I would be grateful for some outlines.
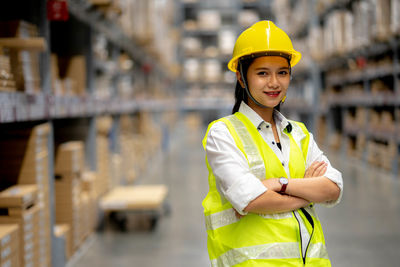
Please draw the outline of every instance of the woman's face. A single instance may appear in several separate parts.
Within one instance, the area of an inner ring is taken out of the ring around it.
[[[247,75],[248,88],[251,94],[257,101],[266,106],[273,108],[280,103],[286,94],[290,81],[290,77],[288,61],[284,58],[279,56],[263,56],[255,59],[249,67]],[[252,103],[254,103],[250,100],[248,101]]]

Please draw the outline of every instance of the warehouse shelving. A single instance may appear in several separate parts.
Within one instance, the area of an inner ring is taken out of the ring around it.
[[[54,24],[46,19],[46,0],[31,0],[29,1],[13,1],[6,3],[2,9],[2,20],[27,20],[38,28],[39,36],[43,38],[50,48],[40,54],[40,88],[38,92],[32,93],[21,91],[0,91],[0,124],[3,129],[25,127],[29,128],[44,123],[49,125],[48,149],[50,202],[51,228],[55,225],[55,189],[54,181],[56,150],[59,144],[67,141],[78,140],[85,143],[85,160],[87,169],[91,171],[99,170],[98,153],[99,131],[104,119],[111,120],[111,126],[105,138],[109,144],[110,161],[118,155],[121,162],[121,155],[127,152],[120,146],[133,147],[122,142],[122,136],[131,144],[133,134],[140,136],[137,122],[144,113],[154,114],[148,117],[148,129],[154,130],[150,135],[155,138],[153,143],[149,145],[153,152],[158,146],[155,141],[161,141],[161,136],[155,136],[159,131],[151,125],[151,119],[155,119],[162,125],[168,122],[160,119],[162,112],[165,116],[179,108],[186,109],[177,98],[157,96],[153,97],[152,93],[157,91],[166,92],[167,96],[175,85],[171,82],[176,75],[175,66],[158,55],[155,48],[148,49],[149,43],[128,35],[117,22],[108,18],[87,0],[67,0],[73,34],[82,35],[74,40],[67,40],[64,44],[78,46],[79,54],[86,59],[86,83],[81,94],[61,95],[56,93],[51,75],[54,71],[51,61],[55,46],[50,37],[55,35]],[[56,237],[51,229],[52,235],[51,240],[52,246],[51,250],[52,266],[72,266],[75,260],[93,239],[89,238],[76,253],[70,262],[64,257],[65,245],[62,239]],[[118,81],[124,77],[133,78],[141,87],[128,97],[117,92]],[[110,58],[97,58],[92,47],[96,35],[105,36]],[[96,79],[103,74],[110,75],[109,94],[105,97],[97,94]],[[109,63],[116,63],[121,54],[127,54],[134,65],[131,69],[122,69]],[[140,159],[141,167],[137,169],[135,175],[139,175],[145,166],[144,160],[152,156],[149,152]],[[118,182],[130,184],[133,180],[127,180],[126,174],[119,174]],[[126,130],[122,124],[122,118],[131,125],[131,130]],[[133,164],[125,164],[124,167],[134,168]],[[143,147],[147,141],[140,139]],[[139,155],[147,151],[135,151]]]
[[[238,35],[246,28],[260,19],[267,19],[271,17],[270,8],[270,3],[263,1],[236,0],[232,1],[190,1],[182,0],[181,3],[183,29],[182,34],[183,42],[181,56],[184,68],[183,90],[181,103],[183,110],[221,110],[221,114],[225,115],[230,112],[234,102],[233,95],[233,91],[236,79],[234,74],[229,71],[226,66],[230,59],[234,43]],[[209,19],[204,19],[204,15],[199,15],[209,11],[214,12]],[[196,66],[185,67],[186,60],[195,61]],[[214,65],[208,70],[204,69],[211,60]],[[192,67],[197,69],[188,74],[186,72],[192,70]],[[211,20],[216,22],[212,25],[208,22]],[[215,90],[219,91],[218,96],[215,96]],[[189,39],[189,46],[184,42]],[[217,68],[211,71],[213,67]],[[197,92],[199,89],[202,93]]]
[[[315,122],[315,127],[310,127],[315,133],[321,145],[328,146],[339,151],[343,155],[356,158],[363,162],[376,165],[387,170],[395,176],[399,175],[400,142],[398,136],[400,121],[398,110],[400,105],[399,62],[400,39],[398,33],[390,33],[385,23],[398,23],[398,12],[386,13],[397,6],[399,1],[361,1],[343,0],[332,3],[328,1],[309,1],[309,5],[316,10],[310,16],[307,28],[295,33],[295,38],[303,40],[308,38],[309,46],[307,50],[311,52],[313,60],[306,67],[312,75],[304,75],[305,79],[300,79],[300,84],[305,81],[313,84],[315,99],[310,115]],[[355,34],[344,37],[343,29],[351,32],[352,28]],[[328,39],[329,43],[321,47],[327,37],[332,38],[333,33],[337,39]],[[378,160],[374,162],[372,158],[386,158],[386,160]],[[315,29],[319,29],[318,35],[315,35]],[[357,25],[365,28],[355,29]],[[347,38],[343,41],[339,42],[340,38]],[[350,38],[354,43],[346,42]],[[323,126],[323,122],[327,123],[327,128]],[[334,27],[334,32],[327,27]],[[397,15],[397,21],[392,17]],[[380,116],[385,116],[384,122]]]

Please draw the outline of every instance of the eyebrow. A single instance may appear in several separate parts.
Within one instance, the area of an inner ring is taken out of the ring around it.
[[[256,71],[261,70],[270,70],[270,68],[262,67],[257,68],[255,69]],[[278,70],[289,69],[289,67],[281,67],[279,68],[278,69]]]

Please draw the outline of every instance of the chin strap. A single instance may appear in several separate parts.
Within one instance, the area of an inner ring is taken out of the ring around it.
[[[242,64],[239,60],[239,69],[243,84],[244,84],[244,89],[250,99],[257,105],[263,108],[268,108],[268,107],[260,103],[253,97],[248,89],[246,80],[243,74],[243,69]]]

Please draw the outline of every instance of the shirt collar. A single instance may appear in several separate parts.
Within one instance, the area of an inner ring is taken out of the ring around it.
[[[264,123],[268,125],[270,125],[270,123],[265,122],[261,117],[260,115],[259,115],[244,102],[242,100],[240,107],[239,106],[239,111],[243,114],[252,122],[255,127],[259,129],[260,126]],[[274,118],[277,125],[277,128],[283,131],[288,125],[290,125],[289,121],[285,118],[285,116],[275,109],[274,110]]]

